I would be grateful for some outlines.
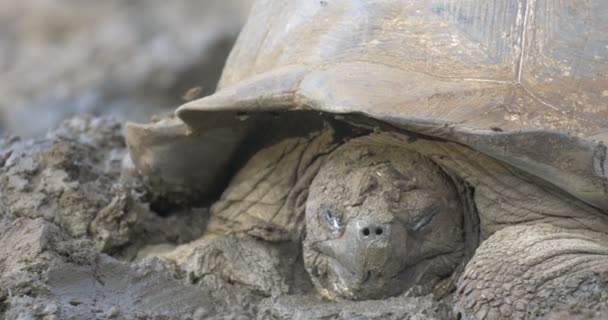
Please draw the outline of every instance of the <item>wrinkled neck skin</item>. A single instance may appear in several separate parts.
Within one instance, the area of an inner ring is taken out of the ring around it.
[[[438,281],[450,276],[462,259],[464,239],[462,225],[463,214],[458,195],[448,178],[438,166],[418,154],[392,147],[351,145],[347,142],[332,154],[311,185],[306,208],[307,235],[304,244],[304,257],[307,270],[320,294],[332,300],[341,299],[359,300],[384,298],[400,294],[414,287],[422,288],[422,292],[429,292]]]

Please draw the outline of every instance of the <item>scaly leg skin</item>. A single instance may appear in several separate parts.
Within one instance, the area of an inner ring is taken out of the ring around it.
[[[608,235],[584,230],[573,230],[561,228],[546,224],[510,226],[497,232],[487,239],[478,249],[458,282],[457,300],[455,311],[461,315],[461,319],[555,319],[555,317],[571,319],[578,313],[580,318],[599,317],[601,312],[606,310],[606,303],[608,295]]]

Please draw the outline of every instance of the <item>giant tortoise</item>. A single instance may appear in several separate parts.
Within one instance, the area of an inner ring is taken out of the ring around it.
[[[377,299],[404,293],[448,292],[455,297],[454,310],[467,319],[534,318],[573,301],[590,309],[608,296],[608,42],[608,6],[603,0],[508,0],[495,2],[478,0],[342,0],[302,1],[258,0],[229,58],[216,93],[180,106],[175,117],[150,124],[127,126],[127,140],[134,165],[155,192],[166,195],[188,194],[199,199],[216,199],[207,229],[212,235],[244,234],[268,242],[301,241],[304,265],[318,293],[328,299]]]

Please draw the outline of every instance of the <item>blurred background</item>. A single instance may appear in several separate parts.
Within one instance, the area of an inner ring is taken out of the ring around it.
[[[0,0],[0,135],[11,134],[27,137],[41,136],[64,119],[76,115],[112,115],[122,120],[147,121],[151,115],[171,112],[186,99],[213,93],[228,53],[248,13],[252,0],[187,0],[173,1],[151,0],[18,0]]]

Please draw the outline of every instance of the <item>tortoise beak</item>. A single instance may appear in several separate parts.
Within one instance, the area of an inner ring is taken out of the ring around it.
[[[385,276],[389,276],[399,271],[404,257],[398,257],[393,254],[393,232],[391,224],[375,224],[365,220],[360,219],[349,222],[342,237],[318,242],[311,247],[315,250],[329,257],[335,273],[350,287],[358,287],[373,279],[379,280]]]

